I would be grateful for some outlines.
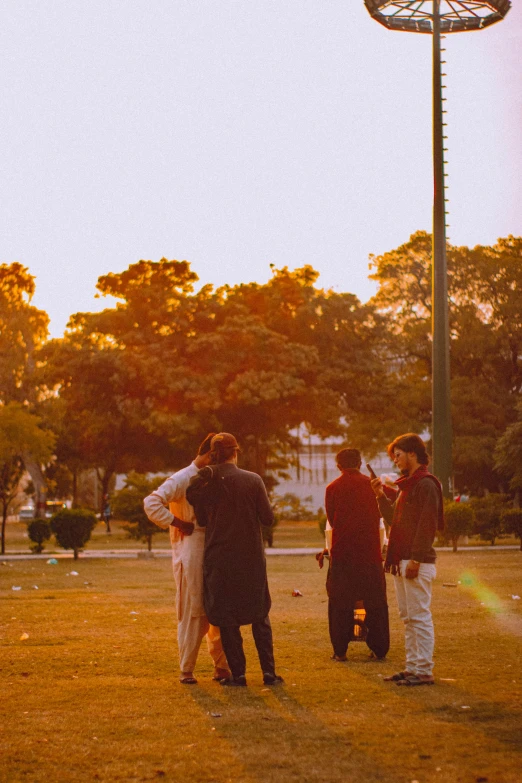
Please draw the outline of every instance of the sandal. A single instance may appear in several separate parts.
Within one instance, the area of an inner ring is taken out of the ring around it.
[[[335,662],[347,662],[347,657],[346,655],[342,656],[339,656],[334,654],[334,655],[331,656],[331,660]]]
[[[405,680],[409,677],[416,676],[411,673],[406,671],[402,671],[400,672],[384,678],[384,681],[389,682],[397,682],[395,683],[401,682]]]
[[[183,677],[180,677],[180,681],[179,679],[180,684],[187,685],[193,685],[197,684],[197,679],[192,676],[187,676]]]
[[[411,675],[401,680],[396,682],[396,685],[401,686],[406,686],[410,687],[413,686],[430,685],[434,685],[435,683],[434,679],[424,679],[415,675]]]
[[[231,672],[227,669],[217,669],[214,674],[212,678],[213,681],[219,682],[223,679],[230,679],[232,675],[231,676]]]

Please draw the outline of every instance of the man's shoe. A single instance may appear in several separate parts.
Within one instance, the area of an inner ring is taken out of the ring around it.
[[[223,679],[219,682],[222,686],[231,687],[246,687],[247,685],[246,677],[243,675],[235,678],[233,677],[227,679]]]
[[[270,686],[275,685],[284,684],[284,679],[280,676],[270,673],[263,673],[263,681],[265,685]]]

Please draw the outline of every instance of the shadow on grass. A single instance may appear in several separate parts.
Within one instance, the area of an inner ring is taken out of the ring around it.
[[[257,692],[252,689],[221,689],[217,692],[197,686],[189,692],[201,710],[209,715],[218,736],[226,741],[249,777],[264,782],[285,780],[285,783],[339,783],[351,780],[363,780],[367,783],[381,782],[396,783],[404,779],[391,768],[378,765],[376,761],[353,747],[353,737],[350,731],[335,731],[293,697],[285,687],[278,687]]]

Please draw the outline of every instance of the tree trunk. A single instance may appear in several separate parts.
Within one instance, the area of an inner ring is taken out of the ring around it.
[[[108,494],[108,490],[110,482],[115,472],[114,466],[110,466],[103,469],[103,475],[100,476],[100,471],[96,468],[96,473],[98,478],[101,482],[101,498],[99,511],[100,513],[100,518],[103,518],[103,512],[105,503],[105,499]]]
[[[453,547],[453,552],[457,552],[458,550],[458,537],[452,539]]]
[[[35,518],[44,519],[46,518],[47,485],[40,466],[31,456],[26,454],[23,458],[25,466],[31,477],[35,490]]]
[[[74,468],[73,471],[72,494],[72,507],[77,509],[78,504],[77,500],[78,494],[78,472],[76,468]]]
[[[150,536],[147,536],[148,550],[150,552],[152,548],[152,535],[148,535]]]
[[[5,546],[6,526],[7,514],[8,506],[4,501],[3,505],[2,516],[1,544],[1,554],[4,555],[5,553]]]
[[[76,548],[74,548],[74,560],[78,560],[78,549]]]

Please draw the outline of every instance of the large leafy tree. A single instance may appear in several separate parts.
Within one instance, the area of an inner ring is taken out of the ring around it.
[[[514,420],[522,386],[522,296],[522,238],[507,237],[491,247],[447,247],[450,307],[451,365],[451,390],[454,437],[455,478],[458,486],[467,486],[476,491],[498,489],[498,478],[494,471],[494,450],[497,439]],[[388,320],[388,358],[395,375],[396,392],[394,405],[386,411],[386,420],[395,430],[424,430],[430,427],[431,412],[431,236],[425,232],[416,232],[406,244],[384,255],[372,258],[373,277],[379,284],[379,290],[372,302]]]
[[[192,457],[197,444],[206,430],[232,430],[243,443],[243,464],[267,477],[293,459],[297,443],[293,431],[304,422],[311,431],[326,435],[345,432],[364,441],[364,447],[381,446],[365,419],[379,415],[382,395],[389,395],[381,336],[384,321],[371,306],[362,306],[355,296],[324,291],[316,287],[317,273],[310,267],[275,270],[269,284],[193,288],[197,278],[186,262],[163,260],[134,263],[124,272],[99,278],[98,289],[119,299],[117,306],[96,314],[78,314],[72,317],[66,337],[48,347],[49,386],[59,390],[66,413],[68,447],[64,436],[57,447],[93,466],[103,457],[103,476],[132,467],[141,470],[177,465]]]
[[[52,454],[55,441],[54,433],[42,429],[40,418],[31,413],[20,403],[12,402],[0,407],[0,504],[2,517],[1,528],[1,553],[5,554],[5,539],[6,523],[9,506],[16,495],[24,472],[26,468],[26,460],[29,458],[41,464],[49,460]]]
[[[28,404],[34,410],[38,401],[38,394],[36,376],[38,351],[47,339],[49,319],[47,313],[33,306],[31,300],[35,290],[35,279],[21,263],[0,264],[0,403],[18,402]],[[28,451],[23,462],[29,472],[35,488],[37,514],[44,515],[47,486],[40,461]]]

